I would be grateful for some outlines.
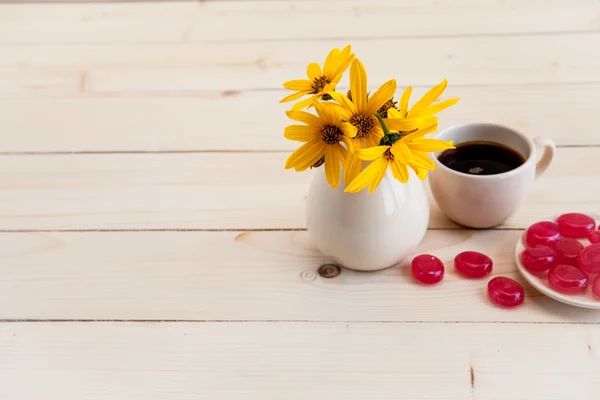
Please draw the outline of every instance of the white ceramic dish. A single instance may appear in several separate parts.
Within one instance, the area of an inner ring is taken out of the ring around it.
[[[515,255],[516,264],[518,269],[523,276],[531,285],[542,293],[551,298],[560,302],[576,307],[592,309],[600,309],[600,299],[595,298],[592,292],[592,285],[595,275],[590,275],[590,281],[584,293],[574,295],[561,293],[553,289],[548,283],[547,278],[547,273],[540,277],[529,272],[522,264],[520,255],[526,247],[524,243],[525,232],[516,244]],[[586,246],[590,243],[586,239],[581,241]],[[598,222],[599,218],[595,215],[590,215]],[[553,221],[556,219],[552,218],[548,221]]]

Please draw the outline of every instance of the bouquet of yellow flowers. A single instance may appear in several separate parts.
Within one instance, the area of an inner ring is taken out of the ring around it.
[[[401,96],[399,103],[395,101],[396,83],[394,79],[387,81],[370,96],[367,86],[367,75],[364,66],[351,50],[351,45],[341,49],[335,48],[329,52],[322,69],[318,63],[310,63],[307,68],[307,79],[293,80],[284,83],[284,88],[295,91],[280,102],[291,102],[306,96],[310,97],[294,104],[291,110],[286,113],[289,118],[300,123],[287,126],[283,134],[287,139],[305,143],[287,158],[285,167],[301,171],[323,165],[329,185],[335,188],[339,185],[342,165],[344,172],[345,192],[359,192],[368,186],[369,193],[377,188],[389,166],[394,177],[405,184],[409,178],[408,166],[412,169],[420,179],[425,180],[428,170],[433,170],[436,166],[426,153],[453,148],[453,143],[425,137],[438,129],[437,113],[457,103],[459,99],[455,98],[433,104],[443,93],[447,84],[446,79],[429,91],[409,109],[409,100],[413,89],[409,86]],[[347,68],[350,68],[350,90],[345,94],[334,91]],[[314,107],[315,114],[301,110]],[[371,162],[363,171],[364,161]]]

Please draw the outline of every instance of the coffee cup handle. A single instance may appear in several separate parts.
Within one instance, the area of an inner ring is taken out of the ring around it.
[[[536,178],[540,177],[544,173],[551,163],[554,157],[555,151],[556,146],[553,140],[547,137],[534,137],[533,139],[536,149],[536,153],[538,157],[536,165]]]

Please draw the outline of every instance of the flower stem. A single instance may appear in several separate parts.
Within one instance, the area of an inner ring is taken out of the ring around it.
[[[376,113],[374,114],[379,121],[382,127],[383,131],[385,135],[390,135],[390,132],[383,120],[383,119],[379,113]]]

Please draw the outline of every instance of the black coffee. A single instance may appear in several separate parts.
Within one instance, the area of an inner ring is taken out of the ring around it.
[[[516,168],[523,164],[526,160],[519,153],[499,143],[483,141],[471,141],[458,144],[455,149],[445,150],[438,158],[441,163],[454,170],[464,173],[474,175],[492,175],[507,172]]]

